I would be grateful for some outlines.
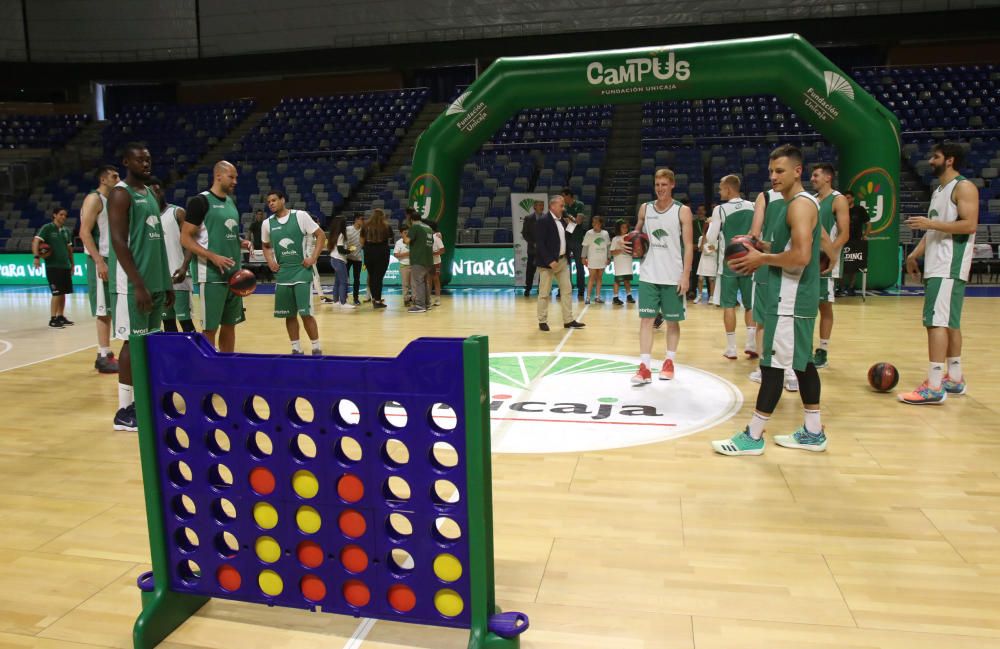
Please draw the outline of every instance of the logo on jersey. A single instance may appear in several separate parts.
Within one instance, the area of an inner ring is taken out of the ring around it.
[[[147,225],[154,228],[159,225],[159,221],[158,217],[154,216],[149,216],[145,221]]]
[[[869,234],[869,238],[888,229],[894,223],[897,207],[897,193],[895,184],[891,176],[885,169],[878,167],[873,167],[864,170],[857,174],[849,183],[849,192],[855,196],[856,203],[866,209],[869,215],[871,230]]]
[[[235,231],[238,227],[238,222],[233,219],[227,219],[223,224],[231,231]]]
[[[290,238],[283,238],[277,243],[282,250],[282,255],[292,254],[295,252],[292,248],[295,242]]]
[[[665,239],[669,236],[667,232],[662,228],[658,228],[652,232],[652,235],[658,239]]]
[[[737,413],[742,403],[740,392],[730,383],[712,374],[690,367],[679,367],[677,381],[656,383],[638,390],[630,385],[629,377],[635,372],[637,361],[634,357],[581,353],[553,354],[547,352],[491,353],[489,370],[490,386],[490,409],[494,451],[513,453],[575,452],[641,445],[689,435],[722,422]]]
[[[443,212],[445,206],[444,189],[440,180],[433,174],[425,173],[415,178],[411,187],[408,201],[411,207],[421,214],[423,220],[438,221]]]
[[[849,81],[837,73],[830,71],[825,71],[824,76],[826,88],[826,93],[828,98],[835,93],[839,93],[844,95],[854,101],[855,96],[853,87]]]
[[[450,104],[446,111],[447,116],[458,114],[464,114],[466,111],[464,103],[470,92],[463,92],[459,97]]]

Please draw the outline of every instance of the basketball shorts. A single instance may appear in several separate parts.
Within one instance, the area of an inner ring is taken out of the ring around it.
[[[242,298],[232,293],[226,283],[201,283],[200,288],[203,323],[203,331],[216,331],[220,325],[237,325],[245,320]]]
[[[754,322],[761,325],[765,322],[767,311],[776,311],[776,304],[772,308],[769,302],[765,285],[754,281],[753,288],[753,293],[752,318]]]
[[[52,296],[60,296],[74,293],[72,282],[72,270],[68,268],[53,268],[46,265],[45,269],[47,281],[49,285]]]
[[[192,320],[191,299],[191,290],[183,290],[175,288],[174,291],[175,299],[174,304],[170,307],[165,307],[162,316],[163,320],[170,319],[174,319],[182,321],[187,320]]]
[[[677,285],[657,284],[640,281],[638,289],[639,314],[640,318],[654,318],[661,313],[665,321],[684,321],[686,314],[686,297],[677,293]]]
[[[924,308],[923,313],[923,326],[928,327],[945,327],[955,329],[960,329],[961,318],[966,282],[955,279],[934,277],[926,279]]]
[[[820,281],[820,302],[824,302],[835,303],[835,293],[834,278],[831,276],[821,276]]]
[[[735,308],[741,304],[745,310],[752,310],[754,301],[754,289],[752,276],[747,275],[735,276],[722,275],[721,300],[721,306],[724,308]]]
[[[111,316],[111,311],[109,285],[108,280],[100,280],[97,275],[97,270],[93,259],[87,256],[87,275],[88,297],[92,315],[96,317]],[[106,256],[103,261],[107,264]]]
[[[141,312],[136,304],[134,294],[112,294],[113,326],[113,333],[115,339],[128,341],[130,335],[146,335],[160,330],[162,321],[161,317],[165,306],[166,292],[156,292],[151,294],[152,300],[152,309],[148,312]]]
[[[763,351],[760,362],[761,366],[779,369],[793,369],[799,371],[804,371],[813,358],[812,344],[816,318],[812,318],[768,314],[764,319]]]
[[[302,282],[294,284],[279,284],[275,286],[275,295],[274,318],[293,318],[297,316],[313,316],[310,284]]]

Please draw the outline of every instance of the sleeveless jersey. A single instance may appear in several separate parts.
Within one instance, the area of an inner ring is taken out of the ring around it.
[[[754,209],[753,203],[740,198],[734,198],[719,206],[720,230],[722,240],[719,245],[723,252],[734,236],[749,234],[752,224]],[[723,263],[723,275],[729,277],[738,277],[737,273]]]
[[[130,199],[128,231],[128,247],[147,290],[151,293],[161,292],[171,290],[170,277],[159,214],[160,210],[155,197],[147,186],[142,194],[122,181],[115,185],[124,189],[128,192]],[[113,246],[109,252],[109,270],[110,292],[120,294],[132,294],[133,287],[126,274],[119,264]]]
[[[762,288],[769,293],[768,299],[765,303],[770,313],[785,316],[816,317],[818,310],[820,284],[819,279],[819,262],[821,227],[818,216],[819,202],[810,194],[804,191],[795,195],[785,206],[786,217],[772,227],[772,252],[788,251],[791,247],[791,229],[787,221],[787,205],[796,200],[810,201],[817,211],[817,217],[813,230],[812,248],[810,261],[806,266],[797,268],[783,268],[775,266],[767,266],[769,273],[768,284]]]
[[[780,224],[786,224],[786,205],[782,193],[772,189],[767,191],[765,213],[760,239],[766,242],[772,243],[771,251],[776,252],[773,243],[774,238],[773,229]],[[754,282],[762,286],[768,283],[770,273],[768,266],[761,266],[754,274]]]
[[[819,218],[822,226],[828,234],[831,240],[835,240],[839,233],[837,225],[835,212],[833,208],[836,197],[843,195],[839,191],[833,190],[831,194],[824,199],[819,199],[818,194],[816,197],[819,202]],[[838,255],[830,270],[822,275],[822,277],[831,277],[840,278],[841,257]]]
[[[98,247],[100,255],[106,259],[109,254],[110,244],[110,233],[108,227],[107,197],[95,190],[92,194],[96,194],[102,203],[102,208],[97,217],[94,227],[91,232],[92,236]]]
[[[209,191],[205,191],[200,194],[205,197],[208,203],[208,209],[198,235],[198,243],[209,251],[234,260],[235,264],[223,274],[215,265],[200,257],[196,257],[196,271],[194,279],[199,283],[222,283],[227,281],[230,276],[242,267],[242,254],[239,233],[240,215],[232,197],[227,195],[223,200],[217,197]]]
[[[924,236],[926,240],[924,264],[924,276],[928,278],[947,278],[968,281],[973,254],[975,235],[943,233],[937,230],[928,230]],[[928,218],[934,221],[950,223],[958,220],[958,210],[954,198],[954,192],[958,184],[966,179],[961,174],[945,185],[937,188],[932,195],[929,207]]]
[[[643,231],[649,236],[649,249],[640,266],[640,279],[647,283],[666,285],[678,285],[683,269],[683,250],[682,231],[679,213],[681,204],[675,200],[663,213],[656,210],[655,202],[647,202]]]
[[[180,241],[180,230],[176,214],[179,207],[169,203],[167,207],[160,216],[169,268],[171,274],[182,267],[184,256],[184,251]],[[189,274],[182,283],[173,284],[174,290],[192,291],[192,281]]]
[[[275,282],[282,285],[312,282],[312,269],[303,267],[302,263],[307,255],[311,255],[315,244],[314,236],[307,236],[302,230],[298,221],[298,216],[295,210],[290,210],[283,223],[279,219],[277,215],[273,215],[267,220],[270,233],[270,242],[279,266]]]

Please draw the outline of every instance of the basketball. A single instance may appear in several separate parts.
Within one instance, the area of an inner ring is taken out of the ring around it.
[[[746,246],[751,246],[760,251],[759,243],[756,238],[748,235],[740,235],[733,238],[724,250],[724,257],[726,261],[730,261],[744,257],[748,251]]]
[[[641,258],[645,256],[648,251],[649,245],[649,239],[647,234],[633,231],[626,235],[624,238],[625,243],[632,247],[632,258]]]
[[[242,269],[235,272],[229,279],[229,287],[231,292],[241,297],[245,297],[253,293],[256,287],[256,278],[253,272],[247,269]]]
[[[38,249],[40,258],[46,259],[50,257],[52,253],[52,250],[50,245],[44,242],[39,244]]]
[[[872,365],[868,371],[868,381],[870,386],[875,390],[879,392],[886,392],[894,388],[897,384],[899,380],[899,375],[897,370],[892,364],[885,362],[879,362]]]

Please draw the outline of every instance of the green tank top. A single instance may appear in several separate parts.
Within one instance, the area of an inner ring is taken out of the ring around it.
[[[721,226],[722,241],[719,246],[724,250],[734,237],[747,234],[751,229],[753,218],[753,203],[737,197],[719,206],[720,217],[722,221]],[[729,277],[738,277],[737,273],[730,268],[728,264],[723,264],[723,275]]]
[[[280,223],[276,215],[269,216],[268,223],[271,244],[279,267],[275,280],[277,284],[287,284],[308,283],[312,281],[313,277],[311,269],[303,267],[302,263],[306,256],[306,235],[299,226],[297,214],[291,209],[284,223]]]
[[[219,283],[226,282],[231,275],[242,267],[242,255],[239,232],[240,214],[231,195],[221,199],[208,190],[200,194],[208,201],[208,208],[199,237],[199,243],[209,251],[233,259],[236,263],[224,274],[213,264],[201,258],[197,258],[197,272],[195,276],[196,282]]]
[[[817,218],[813,230],[811,259],[805,267],[791,269],[774,266],[766,266],[769,272],[768,283],[762,288],[769,293],[769,299],[765,303],[769,311],[779,315],[803,317],[816,317],[818,310],[820,284],[819,279],[819,264],[821,225],[818,215],[819,208],[818,201],[810,193],[802,192],[792,197],[784,207],[787,215],[787,205],[796,200],[806,200],[811,202],[817,210]],[[791,231],[786,218],[774,223],[771,234],[772,252],[780,252],[790,249]]]
[[[768,190],[769,198],[765,210],[765,215],[761,233],[761,241],[772,243],[771,252],[780,252],[773,245],[774,229],[777,225],[786,223],[786,206],[785,201],[781,193],[774,190]],[[761,266],[754,274],[754,282],[762,286],[767,284],[769,279],[769,267]]]
[[[821,225],[832,240],[836,239],[838,232],[835,213],[833,207],[836,197],[842,195],[835,190],[824,199],[820,200],[817,196],[819,203],[819,220]],[[826,273],[822,274],[823,277],[832,277],[834,263]]]
[[[147,290],[151,293],[172,290],[165,246],[159,216],[159,206],[151,190],[147,187],[144,193],[140,193],[122,181],[117,186],[128,192],[130,199],[128,233],[128,247]],[[120,294],[131,294],[134,288],[118,261],[113,246],[109,252],[109,266],[110,292]]]

